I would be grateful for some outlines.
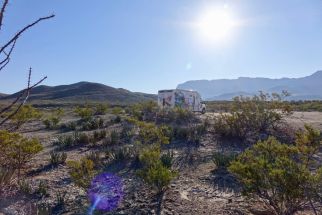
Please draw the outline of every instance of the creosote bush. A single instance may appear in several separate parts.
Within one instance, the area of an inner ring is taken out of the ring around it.
[[[180,125],[192,123],[195,123],[199,121],[193,112],[190,111],[179,107],[175,107],[175,108],[160,110],[157,113],[155,121],[159,124],[162,123],[175,124]]]
[[[283,144],[273,137],[268,138],[268,140],[259,142],[238,156],[236,160],[231,162],[228,170],[239,179],[243,186],[243,194],[249,196],[256,197],[270,208],[273,214],[284,215],[294,214],[305,207],[313,206],[313,202],[321,202],[321,190],[322,166],[315,158],[321,146],[321,140],[320,133],[309,126],[305,126],[305,130],[297,133],[296,142],[292,145]]]
[[[11,122],[14,124],[16,129],[20,128],[22,125],[33,120],[40,119],[42,115],[39,110],[38,110],[30,105],[23,105],[19,110],[11,119]]]
[[[122,107],[114,107],[112,110],[112,114],[117,115],[119,115],[123,113],[124,111]]]
[[[67,163],[70,169],[70,175],[73,182],[77,185],[85,189],[89,187],[90,183],[96,172],[94,168],[95,165],[93,161],[87,158],[83,158],[79,161],[68,161]]]
[[[34,138],[30,139],[26,138],[21,135],[17,133],[13,133],[6,131],[0,131],[0,167],[11,168],[18,170],[18,177],[20,176],[21,170],[25,167],[26,163],[30,161],[34,155],[41,151],[43,148],[38,139]]]
[[[54,129],[58,127],[59,121],[60,123],[62,116],[63,118],[64,113],[63,109],[59,108],[57,109],[51,113],[49,117],[43,120],[43,122],[47,129]]]
[[[171,128],[165,125],[159,126],[158,126],[153,123],[149,123],[135,120],[133,121],[136,126],[138,131],[138,136],[137,134],[138,141],[139,141],[144,144],[160,144],[160,145],[169,143],[171,131]]]
[[[150,145],[145,148],[140,152],[139,157],[139,161],[141,162],[142,168],[138,171],[138,175],[147,183],[156,189],[158,193],[162,193],[167,187],[170,183],[173,178],[176,177],[177,173],[171,169],[172,160],[168,159],[171,155],[166,159],[161,157],[161,151],[159,146],[155,145]]]
[[[133,117],[138,120],[145,121],[154,121],[156,117],[157,113],[159,109],[157,103],[153,101],[148,101],[146,102],[138,103],[131,106],[127,109],[127,112]]]
[[[105,115],[107,113],[109,106],[108,104],[104,104],[100,103],[99,105],[98,103],[95,107],[95,111],[94,115]]]
[[[94,114],[94,110],[91,108],[87,106],[85,107],[77,107],[74,112],[82,119],[80,120],[87,121],[91,119],[91,118]]]
[[[206,125],[204,124],[192,124],[185,127],[183,126],[175,126],[172,130],[172,135],[175,140],[182,140],[187,141],[193,143],[200,143],[202,136],[206,133],[207,129]]]
[[[242,97],[244,96],[235,97],[230,111],[215,118],[214,128],[216,133],[221,137],[225,137],[236,138],[245,143],[256,143],[259,139],[264,138],[272,134],[272,132],[282,125],[283,121],[283,117],[291,113],[290,106],[286,103],[283,102],[283,98],[288,95],[286,91],[281,95],[273,93],[272,95],[260,92],[260,94],[252,97]]]

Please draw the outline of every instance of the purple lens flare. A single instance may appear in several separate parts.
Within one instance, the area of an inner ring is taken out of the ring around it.
[[[91,211],[94,211],[96,209],[106,211],[111,211],[117,208],[120,202],[122,201],[124,193],[123,192],[123,186],[122,179],[119,177],[110,173],[104,173],[95,177],[92,181],[90,189],[88,191],[88,195],[92,206]]]

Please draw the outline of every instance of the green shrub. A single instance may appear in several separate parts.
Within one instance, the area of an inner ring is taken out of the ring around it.
[[[316,156],[321,146],[320,136],[319,132],[307,126],[305,131],[298,133],[296,141],[294,145],[281,144],[279,141],[272,137],[265,141],[259,142],[238,156],[236,160],[231,162],[229,169],[239,179],[243,186],[243,194],[249,196],[256,197],[270,208],[274,214],[293,214],[307,206],[310,206],[312,201],[321,201],[321,194],[318,187],[321,186],[322,168],[321,164],[312,159],[312,156]]]
[[[167,144],[169,143],[170,137],[168,136],[171,132],[170,133],[170,128],[166,126],[161,126],[159,127],[157,126],[153,123],[149,123],[138,121],[135,122],[138,128],[138,140],[144,144]]]
[[[175,117],[174,121],[179,124],[187,123],[193,121],[191,120],[195,119],[195,117],[193,113],[193,112],[190,111],[182,108],[177,107],[173,109],[175,116]]]
[[[50,164],[53,166],[58,166],[60,164],[64,164],[66,161],[67,157],[67,153],[64,152],[60,153],[53,151],[50,154]]]
[[[9,167],[18,170],[18,178],[20,178],[20,171],[24,168],[25,164],[31,160],[34,155],[41,151],[42,151],[43,147],[37,138],[28,139],[17,133],[13,133],[6,131],[0,131],[0,149],[1,147],[0,154],[0,163],[1,167]]]
[[[67,162],[68,165],[70,169],[70,175],[73,182],[80,187],[84,188],[85,189],[89,187],[90,183],[96,172],[94,168],[94,163],[92,160],[85,158],[83,158],[79,161],[71,161]]]
[[[10,121],[14,123],[16,128],[19,128],[24,124],[28,122],[33,120],[40,119],[42,115],[39,110],[36,109],[30,105],[23,105],[16,114],[14,114]]]
[[[165,110],[159,110],[155,121],[158,123],[170,123],[180,125],[185,125],[191,123],[196,123],[200,121],[193,112],[179,107],[174,107],[176,108],[173,108]]]
[[[119,115],[123,113],[125,111],[120,107],[115,107],[112,109],[112,113],[115,115]]]
[[[57,145],[60,149],[72,147],[74,145],[75,141],[75,140],[72,135],[61,135],[63,136],[58,136],[57,141],[54,142],[54,145]]]
[[[164,191],[170,183],[173,178],[177,176],[177,173],[164,166],[160,163],[157,164],[147,169],[146,172],[141,172],[142,177],[144,181],[156,188],[157,192],[160,193]]]
[[[53,129],[58,127],[58,125],[61,120],[61,119],[64,114],[64,113],[63,109],[59,108],[57,109],[52,113],[50,115],[47,119],[43,120],[43,122],[47,129]]]
[[[102,118],[98,117],[94,118],[90,118],[85,121],[82,122],[81,126],[82,130],[92,130],[102,128],[104,125],[104,120]]]
[[[260,92],[260,94],[253,97],[242,97],[244,96],[235,97],[232,106],[231,111],[227,114],[221,114],[215,118],[214,128],[216,133],[221,137],[225,137],[236,138],[243,142],[252,144],[257,142],[261,136],[267,136],[271,134],[273,130],[279,127],[282,123],[283,117],[291,113],[289,105],[285,104],[282,100],[282,96],[275,94],[271,94],[271,95]],[[287,96],[287,93],[282,94]]]
[[[97,104],[95,107],[95,113],[93,114],[98,115],[104,115],[106,114],[109,107],[109,105],[107,104]]]
[[[84,121],[87,121],[91,119],[91,118],[94,114],[94,112],[92,108],[88,107],[77,107],[74,112]]]
[[[156,145],[154,145],[143,149],[140,153],[139,158],[140,161],[142,165],[142,169],[138,170],[138,175],[147,183],[152,186],[156,189],[158,193],[162,193],[167,187],[171,181],[177,174],[175,171],[173,171],[168,167],[170,164],[169,160],[163,158],[163,162],[164,160],[166,165],[164,165],[160,156],[161,154],[160,147]]]
[[[83,132],[81,133],[77,131],[75,131],[70,135],[64,135],[58,136],[57,141],[56,140],[53,144],[58,146],[60,150],[61,149],[70,148],[70,147],[79,146],[86,144],[89,144],[92,140],[90,136],[87,133]]]
[[[178,140],[182,140],[194,143],[200,143],[202,137],[206,132],[207,131],[205,125],[203,124],[193,124],[186,127],[174,127],[173,130],[173,135],[174,139]]]
[[[149,168],[155,165],[160,162],[160,160],[161,150],[159,146],[155,145],[150,145],[152,146],[147,146],[142,149],[139,155],[139,159],[144,169],[145,168]]]
[[[156,117],[156,115],[158,111],[158,106],[156,102],[152,101],[148,101],[146,102],[138,103],[133,105],[128,109],[128,113],[136,119],[138,120],[149,121],[154,121]]]
[[[217,168],[222,169],[227,169],[227,168],[233,160],[235,160],[237,156],[236,153],[227,153],[217,152],[213,154],[213,159],[212,159],[215,164]]]
[[[100,152],[93,152],[93,151],[89,153],[85,156],[87,158],[85,159],[91,160],[93,163],[95,168],[103,167],[102,166],[103,164],[100,156]]]

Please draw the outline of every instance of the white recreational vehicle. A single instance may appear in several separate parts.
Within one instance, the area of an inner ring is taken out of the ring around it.
[[[178,107],[189,110],[195,112],[199,112],[204,113],[206,112],[206,108],[205,104],[202,103],[200,94],[196,91],[177,89],[173,89],[171,90],[162,90],[158,91],[158,103],[159,107],[164,108],[169,108]]]

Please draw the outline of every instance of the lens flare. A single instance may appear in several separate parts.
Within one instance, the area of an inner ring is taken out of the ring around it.
[[[121,178],[117,176],[110,173],[104,173],[95,177],[92,182],[91,185],[90,189],[88,191],[88,195],[92,205],[90,210],[90,214],[94,212],[96,209],[104,211],[111,211],[117,208],[120,202],[122,201],[123,197],[123,184]]]

